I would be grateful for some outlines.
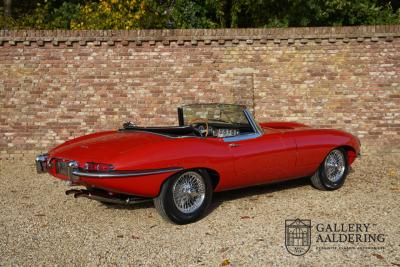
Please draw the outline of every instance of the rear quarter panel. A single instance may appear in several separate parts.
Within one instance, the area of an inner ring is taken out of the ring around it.
[[[125,153],[112,160],[116,170],[138,170],[153,169],[173,167],[181,167],[185,169],[202,168],[207,168],[216,171],[221,179],[216,190],[217,191],[220,186],[224,186],[224,183],[229,183],[229,178],[234,178],[234,168],[231,153],[228,148],[228,144],[219,138],[171,138],[163,142],[152,145],[147,145],[138,149],[134,149]]]

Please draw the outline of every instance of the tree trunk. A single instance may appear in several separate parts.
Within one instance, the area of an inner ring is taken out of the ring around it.
[[[7,16],[11,16],[12,14],[12,0],[4,0],[4,14]]]

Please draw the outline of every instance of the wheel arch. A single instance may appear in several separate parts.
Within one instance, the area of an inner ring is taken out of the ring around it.
[[[341,149],[345,151],[347,156],[348,165],[350,166],[353,163],[357,156],[357,153],[355,148],[349,145],[344,145],[334,148],[337,149]]]
[[[208,173],[206,174],[210,177],[213,188],[213,192],[215,190],[218,185],[220,181],[220,174],[215,170],[210,168],[204,167],[192,167],[194,168],[190,168],[184,169],[169,176],[164,180],[160,186],[159,191],[160,194],[162,188],[167,181],[172,177],[179,174],[189,171],[198,171]],[[159,195],[158,193],[157,197]]]
[[[198,170],[207,172],[211,180],[213,187],[213,191],[218,186],[220,179],[220,175],[216,170],[209,168],[197,168]]]

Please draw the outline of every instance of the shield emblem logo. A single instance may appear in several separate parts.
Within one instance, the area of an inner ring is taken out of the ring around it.
[[[305,254],[309,249],[311,245],[311,220],[306,220],[296,219],[294,220],[285,220],[285,246],[288,252],[293,255],[300,256]]]

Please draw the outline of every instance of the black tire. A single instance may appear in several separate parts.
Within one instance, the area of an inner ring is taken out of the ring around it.
[[[349,169],[348,162],[347,153],[342,149],[334,149],[328,154],[318,169],[310,179],[311,182],[314,187],[320,190],[334,190],[338,189],[343,185],[348,174]],[[338,173],[333,180],[333,175],[329,174],[327,163],[333,155],[339,159],[343,159],[343,171],[341,167],[335,166],[332,168],[337,168]]]
[[[207,210],[211,202],[213,190],[211,180],[207,172],[202,170],[189,170],[187,171],[181,172],[171,177],[164,183],[158,196],[153,199],[155,207],[159,214],[168,221],[178,224],[186,224],[194,222],[201,218]],[[182,189],[182,181],[193,175],[197,182],[201,183],[201,189],[197,190],[203,192],[199,195],[193,197],[188,195],[192,193],[197,194],[199,192],[183,192],[178,189]],[[179,194],[184,197],[194,199],[196,205],[191,206],[196,208],[193,211],[189,210],[186,213],[181,210],[185,208],[179,206],[174,199],[174,193],[176,198]]]

